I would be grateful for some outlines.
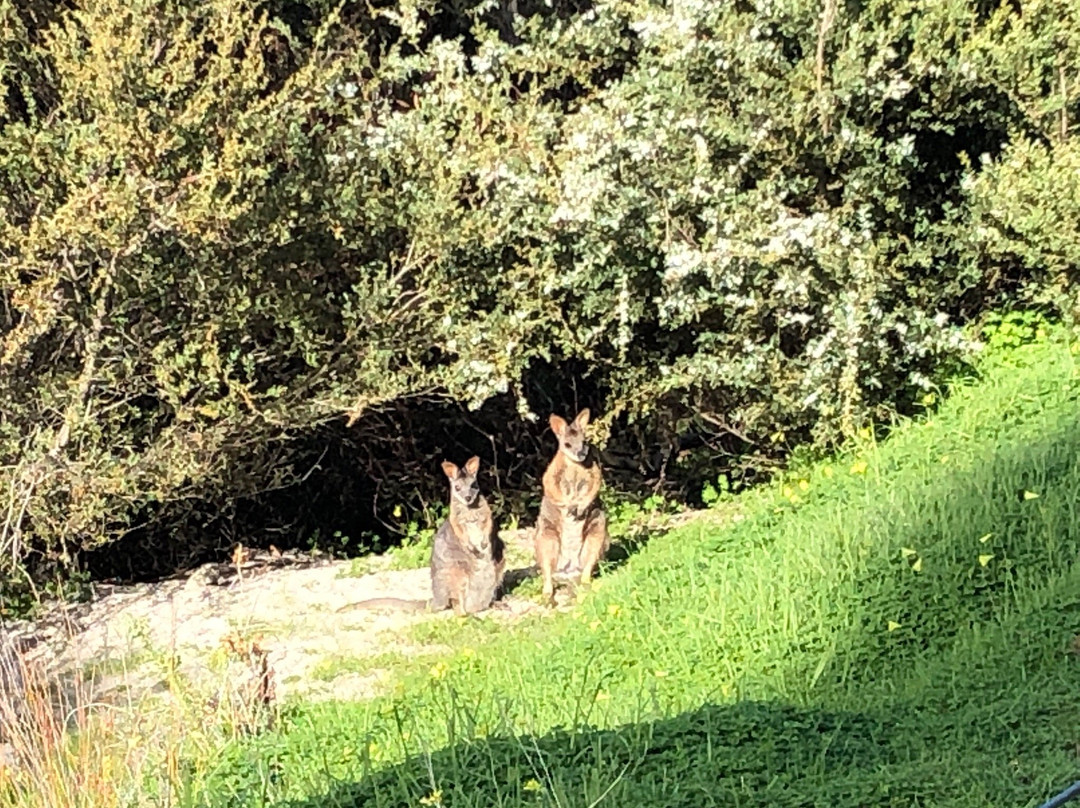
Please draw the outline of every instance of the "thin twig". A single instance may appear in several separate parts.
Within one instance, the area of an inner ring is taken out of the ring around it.
[[[824,88],[825,62],[825,51],[827,36],[834,23],[837,11],[837,0],[823,0],[823,7],[817,45],[815,66],[816,88],[822,123],[822,135],[827,136],[829,132],[829,117],[825,109]]]
[[[1062,104],[1060,112],[1060,139],[1064,143],[1067,138],[1069,128],[1068,115],[1068,88],[1067,84],[1065,66],[1059,64],[1059,76],[1060,88],[1062,99]]]

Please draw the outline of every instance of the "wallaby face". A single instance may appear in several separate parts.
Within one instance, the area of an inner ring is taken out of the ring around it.
[[[590,412],[587,407],[581,411],[572,422],[568,423],[561,417],[552,413],[550,417],[550,425],[559,441],[559,451],[565,454],[568,458],[577,463],[581,463],[586,460],[590,448],[585,436],[585,430],[590,420]]]
[[[451,498],[467,507],[471,507],[479,495],[479,486],[477,480],[477,474],[479,466],[479,458],[474,456],[468,460],[461,469],[453,463],[448,461],[442,463],[443,470],[450,482]]]

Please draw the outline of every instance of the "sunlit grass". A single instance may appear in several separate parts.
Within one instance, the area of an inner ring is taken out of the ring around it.
[[[957,382],[944,406],[921,423],[901,426],[882,444],[868,431],[857,437],[848,454],[792,471],[772,485],[725,503],[725,519],[695,522],[652,539],[624,565],[599,579],[571,613],[506,627],[475,621],[442,621],[428,630],[459,651],[407,674],[392,696],[361,704],[297,705],[289,711],[282,733],[232,747],[211,784],[214,805],[537,805],[722,805],[939,806],[1033,805],[1080,772],[1075,750],[1080,737],[1080,663],[1069,646],[1080,625],[1080,385],[1071,348],[1059,336],[984,362],[982,380]]]

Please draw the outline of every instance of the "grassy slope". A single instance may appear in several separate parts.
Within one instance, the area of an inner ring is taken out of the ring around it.
[[[925,423],[904,426],[880,447],[867,440],[851,455],[721,506],[725,521],[700,521],[654,539],[622,567],[605,575],[573,614],[533,620],[500,635],[489,621],[440,621],[428,631],[445,632],[460,652],[403,682],[396,696],[367,704],[298,706],[289,710],[280,732],[234,747],[218,760],[193,802],[221,805],[358,806],[452,805],[667,806],[1031,806],[1080,775],[1080,660],[1069,650],[1080,625],[1080,377],[1070,348],[1059,341],[1024,347],[1004,361],[987,361],[981,382],[956,386],[944,408]]]

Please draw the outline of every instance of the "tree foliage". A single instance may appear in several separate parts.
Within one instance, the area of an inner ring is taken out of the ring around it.
[[[6,509],[0,536],[0,581],[28,559],[52,561],[144,531],[151,554],[176,530],[307,479],[347,489],[310,456],[312,434],[329,436],[359,454],[351,470],[380,482],[370,509],[394,507],[467,420],[494,441],[492,458],[537,451],[546,406],[570,406],[578,384],[601,414],[600,436],[635,433],[637,453],[680,434],[735,435],[740,453],[768,453],[808,438],[826,444],[929,386],[936,368],[971,349],[958,329],[993,306],[1033,300],[1059,303],[1074,285],[1080,240],[1075,120],[1080,112],[1080,19],[1066,0],[1026,3],[800,0],[642,2],[638,0],[377,4],[235,0],[102,0],[61,4],[0,0],[0,494]]]

